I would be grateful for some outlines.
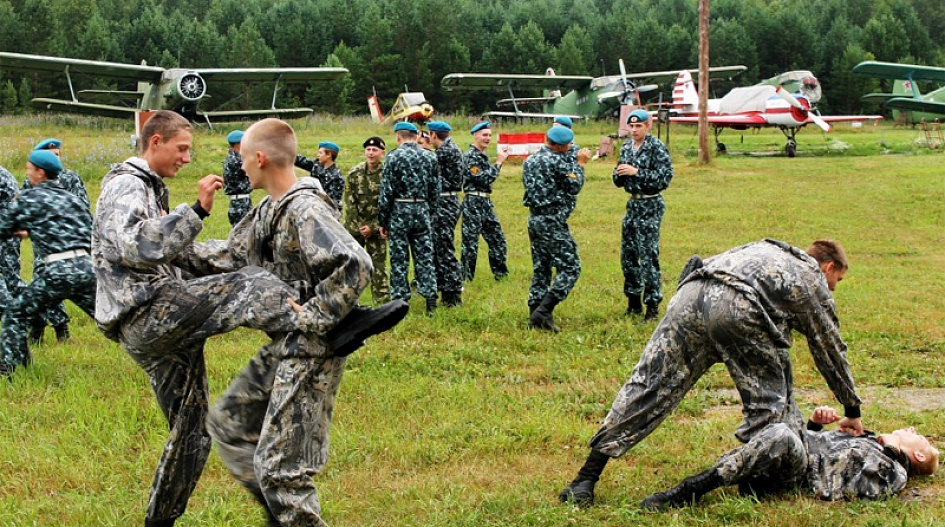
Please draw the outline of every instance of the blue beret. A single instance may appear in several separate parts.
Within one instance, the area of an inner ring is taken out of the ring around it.
[[[560,145],[565,145],[573,141],[574,133],[570,129],[562,126],[553,126],[547,133],[547,138],[553,143]]]
[[[573,122],[571,118],[562,114],[561,116],[555,117],[554,122],[570,129],[573,127]]]
[[[234,130],[227,135],[227,143],[234,144],[241,143],[242,137],[243,139],[244,132],[240,130]]]
[[[34,150],[38,150],[57,149],[61,148],[61,141],[57,139],[49,138],[51,139],[46,139],[37,144],[34,148]]]
[[[340,152],[340,147],[336,143],[328,141],[323,141],[318,143],[318,147],[333,151],[336,153]]]
[[[28,161],[38,168],[45,170],[51,175],[58,175],[58,173],[62,171],[63,167],[59,158],[56,154],[47,150],[32,150],[28,158]]]
[[[485,121],[475,125],[471,130],[471,134],[474,134],[481,130],[486,128],[490,128],[491,124],[489,121]]]
[[[441,121],[431,121],[427,124],[427,128],[431,131],[438,132],[450,132],[452,129],[450,125],[445,122]]]
[[[631,112],[628,118],[627,123],[647,122],[650,116],[648,112],[642,109],[636,109]]]
[[[407,131],[417,133],[418,131],[417,127],[413,124],[409,122],[398,122],[393,129],[395,132],[402,131]]]

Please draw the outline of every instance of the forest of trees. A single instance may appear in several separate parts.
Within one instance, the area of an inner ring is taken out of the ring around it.
[[[306,105],[331,114],[366,113],[365,98],[375,89],[385,110],[406,85],[412,91],[423,91],[439,111],[472,112],[487,108],[498,96],[490,93],[446,93],[438,83],[447,72],[543,73],[550,65],[560,74],[596,75],[617,73],[617,58],[624,58],[630,71],[650,71],[697,66],[698,0],[454,0],[438,2],[399,0],[0,0],[0,50],[129,63],[146,63],[166,67],[256,67],[345,66],[352,74],[328,88],[290,87],[280,93],[279,106]],[[790,69],[810,69],[825,86],[821,108],[834,113],[862,111],[859,96],[879,88],[878,80],[854,78],[849,71],[860,61],[872,59],[945,66],[945,0],[711,0],[710,36],[712,65],[745,64],[749,70],[737,80],[749,84]],[[69,94],[62,76],[4,72],[0,72],[0,112],[14,112],[27,108],[31,97]],[[272,87],[212,87],[212,106],[236,109],[252,103],[269,105]],[[94,79],[84,79],[82,88],[129,88]]]

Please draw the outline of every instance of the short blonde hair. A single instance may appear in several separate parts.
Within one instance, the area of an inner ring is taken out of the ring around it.
[[[273,166],[281,168],[294,165],[298,146],[296,134],[290,125],[281,120],[274,118],[267,118],[251,125],[246,131],[243,137],[241,148],[249,152],[261,151],[265,153]]]
[[[910,465],[910,473],[914,475],[932,475],[937,470],[939,453],[935,447],[929,445],[929,450],[925,452],[925,461],[920,462],[916,460],[912,459]]]
[[[820,239],[813,242],[806,252],[810,256],[814,258],[819,264],[832,263],[842,271],[849,270],[849,264],[844,250],[838,241],[824,239]]]
[[[193,127],[189,121],[178,113],[167,110],[161,110],[154,113],[146,122],[141,130],[140,137],[137,145],[141,153],[147,152],[151,138],[156,135],[160,136],[163,144],[183,130],[193,131]]]

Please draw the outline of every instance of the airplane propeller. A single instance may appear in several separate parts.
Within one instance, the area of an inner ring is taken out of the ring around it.
[[[808,117],[819,127],[826,132],[830,132],[831,126],[818,115],[813,112],[810,108],[803,105],[791,94],[781,86],[777,86],[776,89],[776,94],[789,103],[794,108],[800,111],[800,115],[804,117]]]

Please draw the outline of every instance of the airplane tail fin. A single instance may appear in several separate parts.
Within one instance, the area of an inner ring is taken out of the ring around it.
[[[913,81],[899,79],[901,80],[895,80],[892,93],[898,95],[904,95],[910,97],[914,96],[912,84]],[[920,95],[922,94],[916,90]]]
[[[368,96],[367,100],[372,120],[374,123],[379,124],[383,122],[383,115],[376,95],[373,95],[369,97]]]
[[[679,109],[688,107],[697,108],[699,99],[697,91],[691,74],[689,70],[683,70],[678,74],[673,91],[673,99],[672,103],[674,108]]]

